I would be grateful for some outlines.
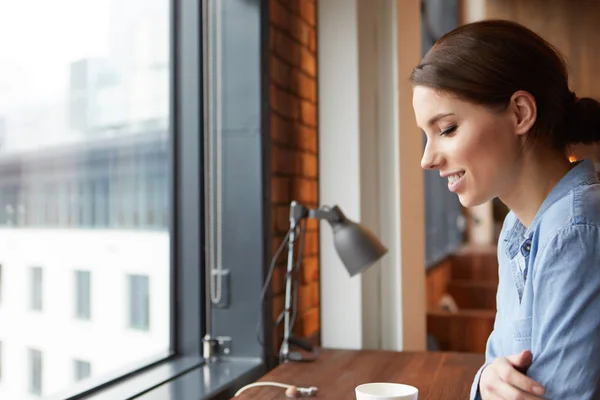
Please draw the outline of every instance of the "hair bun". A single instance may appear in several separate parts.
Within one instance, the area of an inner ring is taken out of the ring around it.
[[[600,103],[594,99],[588,97],[578,98],[573,92],[573,102],[567,129],[570,133],[568,137],[570,144],[582,143],[589,144],[600,140]]]

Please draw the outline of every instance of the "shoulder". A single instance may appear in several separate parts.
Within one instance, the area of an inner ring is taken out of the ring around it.
[[[566,195],[557,201],[544,213],[536,230],[535,234],[539,247],[542,251],[548,245],[556,246],[560,243],[565,244],[576,237],[587,237],[589,246],[598,247],[600,239],[600,184],[594,183],[592,184],[579,186],[573,189]]]
[[[600,208],[600,185],[595,185],[575,190],[556,203],[547,212],[534,235],[535,251],[533,255],[533,282],[547,282],[551,280],[562,288],[565,281],[569,279],[582,284],[587,283],[590,289],[600,287],[600,275],[597,270],[600,265],[600,217],[592,210]]]
[[[571,212],[571,224],[582,224],[600,226],[600,183],[591,184],[580,186],[571,191],[569,200]]]

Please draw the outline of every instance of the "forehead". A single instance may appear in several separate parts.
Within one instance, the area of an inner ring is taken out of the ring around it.
[[[437,90],[422,86],[416,86],[413,91],[413,106],[417,122],[419,126],[423,127],[427,125],[429,120],[435,116],[440,114],[455,113],[464,106],[464,102],[449,94]]]

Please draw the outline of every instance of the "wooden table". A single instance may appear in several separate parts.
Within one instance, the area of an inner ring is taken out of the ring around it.
[[[316,398],[331,400],[355,400],[354,388],[360,384],[372,382],[392,382],[408,384],[419,388],[419,400],[455,400],[468,399],[471,385],[474,376],[484,361],[483,355],[460,353],[422,352],[401,352],[366,350],[355,351],[351,350],[323,350],[317,360],[310,363],[288,363],[278,366],[258,381],[272,381],[306,387],[317,386],[319,390]],[[247,390],[235,399],[240,400],[278,400],[285,399],[284,389],[273,387],[254,387]]]

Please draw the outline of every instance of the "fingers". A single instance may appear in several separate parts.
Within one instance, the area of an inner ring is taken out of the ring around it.
[[[494,389],[490,398],[494,399],[494,395],[497,400],[539,400],[539,397],[525,391],[523,391],[505,382],[500,382]],[[486,400],[489,398],[486,396]]]
[[[532,357],[531,352],[527,351],[511,356],[498,358],[483,370],[480,380],[480,389],[483,399],[488,400],[523,400],[538,399],[545,394],[544,388],[537,382],[516,369],[519,365],[522,368],[528,366],[531,362]]]
[[[526,392],[519,389],[505,382],[500,380],[496,384],[492,385],[481,391],[482,395],[482,399],[487,400],[538,400],[541,398],[530,393]]]
[[[483,397],[481,398],[484,400],[506,400],[496,395],[492,393],[488,393]]]
[[[503,363],[500,359],[497,367],[498,375],[503,382],[516,390],[533,394],[536,396],[525,397],[526,398],[535,398],[538,396],[542,396],[545,392],[543,387],[539,383],[523,374],[517,370],[505,359]],[[514,395],[514,391],[512,391]]]
[[[506,357],[508,360],[514,367],[519,368],[524,368],[530,365],[533,359],[533,356],[530,350],[525,350],[520,353]]]

